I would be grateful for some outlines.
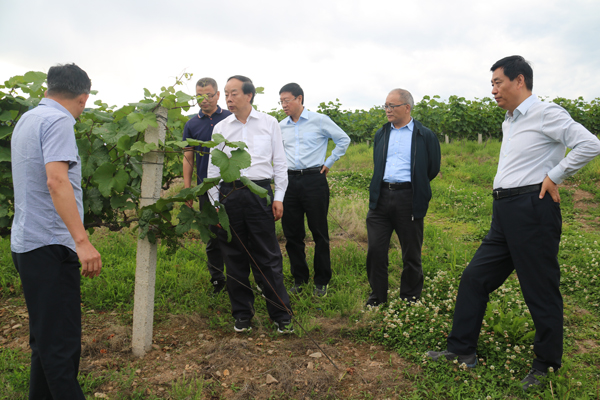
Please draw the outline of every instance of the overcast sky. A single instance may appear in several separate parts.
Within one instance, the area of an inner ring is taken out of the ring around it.
[[[581,95],[588,101],[600,96],[600,0],[447,1],[357,0],[250,1],[104,0],[100,2],[65,0],[0,0],[0,81],[33,70],[46,72],[55,63],[74,62],[87,71],[98,94],[93,99],[120,106],[143,99],[143,87],[157,93],[161,86],[170,86],[181,72],[194,73],[193,78],[182,87],[183,92],[193,93],[196,79],[206,76],[216,78],[221,90],[229,76],[239,74],[249,76],[256,85],[265,87],[265,94],[257,96],[255,103],[263,112],[277,107],[279,89],[286,83],[295,82],[304,87],[306,107],[315,110],[320,102],[339,99],[344,109],[367,108],[382,104],[390,89],[398,87],[409,89],[417,102],[425,95],[439,95],[445,100],[452,94],[470,98],[490,96],[490,65],[504,56],[520,54],[531,62],[534,70],[534,93],[541,96],[575,98]],[[225,106],[223,94],[219,104]]]

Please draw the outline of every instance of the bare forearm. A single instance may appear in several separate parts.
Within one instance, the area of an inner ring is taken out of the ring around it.
[[[47,184],[55,209],[63,221],[75,242],[76,252],[79,259],[82,265],[82,275],[90,277],[99,276],[101,269],[101,256],[90,242],[80,217],[77,206],[74,191],[68,176],[68,163],[64,162],[51,162],[46,164]]]
[[[55,209],[65,224],[76,244],[76,246],[89,241],[89,239],[82,222],[78,210],[73,189],[69,180],[64,180],[48,180],[48,187]]]
[[[184,187],[187,188],[191,187],[192,178],[193,174],[194,162],[194,153],[191,151],[184,151],[183,169]]]

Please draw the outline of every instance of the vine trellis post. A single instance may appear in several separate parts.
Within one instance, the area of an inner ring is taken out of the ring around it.
[[[151,244],[147,236],[143,239],[138,239],[136,258],[135,286],[133,320],[132,346],[133,354],[138,357],[144,356],[152,347],[153,322],[156,270],[157,260],[157,243]],[[140,207],[148,206],[156,202],[160,197],[162,184],[164,153],[156,150],[143,155],[143,173],[142,177]],[[159,147],[159,140],[164,143],[166,134],[167,114],[166,108],[160,106],[155,112],[157,119],[158,127],[148,127],[145,132],[145,142],[154,143]]]

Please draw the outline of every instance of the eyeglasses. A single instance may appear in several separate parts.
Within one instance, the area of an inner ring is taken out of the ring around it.
[[[297,98],[298,97],[294,97],[291,99],[283,99],[283,100],[278,102],[279,105],[285,105],[289,104],[289,103]]]
[[[199,95],[195,96],[199,99],[203,98],[205,97],[210,100],[211,99],[215,96],[216,96],[216,93],[212,93],[214,94],[209,94]]]
[[[384,104],[383,107],[386,110],[392,110],[392,112],[394,108],[406,105],[408,105],[408,103],[402,103],[404,104],[394,105],[388,104]]]

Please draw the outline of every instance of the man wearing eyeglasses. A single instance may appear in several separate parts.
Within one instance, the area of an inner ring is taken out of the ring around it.
[[[370,187],[369,211],[366,218],[368,237],[367,272],[372,291],[367,301],[367,306],[375,306],[387,302],[388,280],[388,251],[392,232],[396,232],[401,245],[403,269],[401,274],[400,297],[405,301],[416,302],[420,297],[423,286],[423,274],[421,260],[421,251],[423,239],[423,223],[431,196],[430,181],[436,177],[440,169],[441,155],[438,138],[433,132],[411,117],[411,111],[414,105],[413,96],[405,89],[394,89],[388,94],[384,107],[388,121],[375,135],[373,151],[374,171]]]
[[[331,120],[328,116],[306,110],[303,105],[304,95],[302,88],[297,83],[288,83],[280,89],[280,103],[287,116],[280,124],[287,161],[289,181],[284,200],[285,213],[282,218],[282,226],[286,241],[286,249],[289,255],[294,284],[289,293],[298,294],[302,291],[302,286],[308,283],[310,274],[305,254],[305,236],[304,213],[315,243],[314,266],[314,295],[321,297],[326,295],[329,282],[331,278],[330,252],[327,217],[329,204],[329,190],[326,175],[335,162],[344,155],[350,143],[348,135]],[[330,156],[325,160],[329,138],[333,140],[335,147]]]
[[[234,331],[240,332],[252,329],[251,321],[254,315],[254,296],[249,280],[251,270],[256,282],[260,285],[267,304],[267,311],[277,327],[279,333],[293,333],[291,308],[288,294],[284,285],[282,256],[276,234],[275,223],[284,213],[283,201],[288,182],[284,152],[279,125],[276,119],[269,115],[255,110],[252,105],[256,92],[254,84],[248,77],[236,75],[229,78],[224,88],[228,108],[233,114],[217,125],[214,132],[223,135],[229,142],[244,142],[251,157],[251,165],[241,170],[240,175],[267,190],[271,203],[255,194],[240,180],[229,182],[221,181],[218,186],[210,189],[211,200],[218,198],[228,216],[232,237],[229,242],[225,230],[219,230],[219,238],[228,273],[227,287],[233,316],[235,320]],[[217,155],[231,154],[231,148],[221,144],[211,150],[211,159]],[[219,168],[211,162],[208,168],[208,178],[219,176]],[[274,192],[270,180],[274,181]]]
[[[221,109],[217,104],[220,95],[216,81],[211,78],[201,78],[196,85],[196,91],[200,107],[198,115],[193,117],[186,123],[183,133],[183,141],[189,138],[209,142],[212,138],[213,129],[216,124],[231,115],[230,111]],[[184,184],[185,188],[191,187],[194,164],[194,156],[197,152],[196,162],[197,184],[201,184],[207,175],[209,148],[201,146],[186,147],[184,155],[183,170]],[[226,280],[224,274],[224,263],[217,237],[210,239],[206,245],[207,265],[210,274],[213,287],[213,293],[217,294],[226,288]],[[199,196],[199,206],[201,210],[208,199],[208,194]],[[218,227],[211,226],[211,231],[216,234]],[[193,201],[186,202],[189,207],[193,207]]]

